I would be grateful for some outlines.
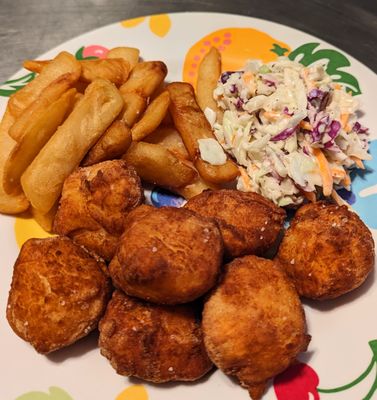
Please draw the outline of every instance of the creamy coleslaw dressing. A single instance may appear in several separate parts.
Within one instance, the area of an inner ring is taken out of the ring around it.
[[[207,109],[205,113],[214,130],[217,139],[224,149],[235,158],[242,170],[236,186],[240,190],[258,192],[281,206],[301,204],[306,193],[314,192],[322,186],[324,194],[328,187],[328,182],[324,182],[323,163],[318,162],[318,151],[314,152],[315,147],[325,155],[326,166],[332,174],[331,186],[335,188],[344,187],[349,188],[348,170],[371,158],[368,152],[368,131],[356,121],[357,100],[340,85],[333,81],[322,65],[307,67],[281,56],[277,61],[265,64],[257,60],[248,62],[243,71],[226,72],[221,75],[213,96],[224,113],[222,122],[214,122],[215,111]]]

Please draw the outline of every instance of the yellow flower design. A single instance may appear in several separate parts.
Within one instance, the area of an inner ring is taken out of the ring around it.
[[[132,28],[137,26],[143,22],[149,17],[149,27],[152,32],[159,37],[163,37],[167,35],[170,30],[171,26],[171,20],[168,14],[160,14],[147,17],[140,17],[132,19],[122,21],[121,24],[124,28]]]
[[[124,390],[117,396],[115,400],[148,400],[148,394],[144,386],[140,385],[132,385]]]

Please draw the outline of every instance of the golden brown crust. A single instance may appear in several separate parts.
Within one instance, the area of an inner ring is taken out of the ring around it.
[[[328,299],[335,298],[358,287],[364,282],[374,265],[374,242],[370,231],[355,213],[351,211],[345,206],[339,206],[322,202],[306,204],[298,210],[292,222],[283,239],[277,256],[283,268],[293,281],[300,295],[306,297],[314,299]]]
[[[224,190],[206,191],[192,198],[186,203],[185,207],[207,217],[211,217],[215,219],[219,226],[224,240],[225,252],[227,256],[232,258],[244,255],[251,254],[262,255],[273,245],[282,229],[284,220],[286,215],[284,210],[278,207],[269,200],[258,194],[250,192],[243,192],[235,190]]]
[[[161,304],[175,304],[188,302],[198,298],[215,285],[220,270],[223,251],[223,245],[221,235],[215,222],[209,219],[197,215],[192,211],[170,207],[164,207],[159,209],[153,208],[142,214],[137,208],[129,217],[134,213],[138,214],[135,222],[128,225],[122,237],[116,253],[109,266],[110,273],[115,285],[130,295]]]
[[[203,343],[200,323],[196,318],[192,305],[166,306],[154,305],[128,296],[116,290],[99,325],[100,334],[99,343],[102,355],[109,359],[111,364],[119,375],[134,376],[157,383],[172,381],[192,381],[200,378],[212,368],[212,364],[207,355]]]
[[[209,356],[216,366],[227,374],[236,376],[242,385],[248,389],[253,399],[259,399],[264,391],[266,381],[286,369],[295,359],[298,353],[306,350],[310,338],[306,333],[306,326],[304,312],[298,296],[292,284],[278,265],[273,261],[253,256],[247,256],[236,259],[226,266],[225,274],[221,283],[205,303],[203,315],[203,328],[205,345]]]
[[[87,167],[79,168],[68,177],[65,181],[58,211],[54,221],[54,232],[68,236],[78,243],[106,260],[110,260],[114,254],[120,236],[123,232],[125,219],[130,211],[142,203],[144,199],[143,191],[140,180],[133,168],[121,160],[114,160],[100,163]]]
[[[45,239],[30,239],[23,246],[14,267],[13,277],[8,299],[7,318],[10,325],[16,334],[26,341],[30,342],[39,353],[48,353],[69,345],[83,337],[96,328],[97,324],[105,309],[110,293],[110,281],[101,270],[106,268],[105,264],[94,259],[83,249],[72,242],[68,237],[54,237]]]

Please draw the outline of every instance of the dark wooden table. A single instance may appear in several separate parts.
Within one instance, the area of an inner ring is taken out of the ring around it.
[[[89,30],[121,20],[143,15],[165,12],[190,11],[212,11],[242,14],[274,21],[305,31],[341,48],[377,72],[377,0],[229,0],[166,0],[162,1],[132,0],[0,0],[0,82],[5,81],[8,77],[19,69],[23,59],[35,57],[57,45]]]

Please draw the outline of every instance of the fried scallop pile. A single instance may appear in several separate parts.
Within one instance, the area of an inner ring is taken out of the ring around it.
[[[44,239],[30,239],[23,245],[14,267],[13,275],[6,313],[8,322],[16,334],[26,341],[30,342],[38,352],[46,354],[67,346],[90,333],[97,325],[105,310],[111,291],[111,287],[105,264],[89,255],[86,251],[66,237],[55,237]]]
[[[279,248],[278,257],[280,263],[294,283],[299,294],[304,297],[323,300],[335,298],[357,288],[364,282],[374,266],[374,241],[370,231],[356,214],[344,206],[339,206],[322,202],[306,204],[298,210],[287,231]]]
[[[192,198],[186,203],[185,208],[189,209],[203,216],[212,218],[218,223],[224,242],[226,256],[233,258],[248,254],[263,255],[275,243],[282,228],[286,215],[285,211],[277,206],[271,201],[256,193],[222,189],[215,191],[205,191],[198,195]]]
[[[216,223],[212,219],[200,217],[192,211],[181,208],[165,207],[158,209],[152,208],[144,210],[142,216],[137,210],[137,223],[130,224],[125,230],[120,240],[116,253],[109,266],[109,270],[115,286],[121,289],[129,295],[160,304],[171,304],[186,303],[196,299],[204,294],[215,285],[219,274],[222,261],[223,249],[223,243],[221,235]],[[129,217],[133,218],[131,213]]]
[[[299,296],[321,299],[337,297],[361,285],[366,279],[374,265],[374,243],[369,230],[355,214],[345,208],[326,203],[308,204],[297,211],[274,259],[268,259],[284,231],[285,212],[258,194],[226,190],[206,191],[190,199],[183,208],[164,207],[159,209],[145,204],[140,180],[134,169],[122,161],[109,161],[76,170],[66,179],[54,225],[55,232],[64,236],[47,239],[32,239],[25,243],[16,262],[8,302],[7,317],[12,330],[42,353],[48,353],[69,345],[98,327],[100,352],[120,375],[133,376],[155,383],[198,380],[215,365],[226,374],[236,377],[254,400],[262,398],[268,380],[292,365],[300,353],[306,350],[309,340],[304,312]]]
[[[53,231],[58,234],[68,236],[78,243],[107,261],[112,259],[120,237],[124,229],[124,221],[130,211],[141,204],[145,200],[140,180],[134,168],[121,160],[113,160],[99,163],[88,167],[78,168],[65,180],[57,213],[54,220]]]
[[[294,286],[276,262],[251,255],[236,259],[226,266],[223,278],[219,285],[213,292],[205,304],[203,315],[203,326],[205,345],[211,359],[217,367],[227,374],[236,376],[244,387],[248,389],[250,396],[254,399],[260,399],[265,389],[266,381],[283,371],[294,362],[299,353],[306,350],[310,338],[306,333],[306,325],[304,311]]]
[[[118,374],[129,376],[133,376],[156,383],[172,381],[192,381],[198,379],[209,371],[213,365],[208,357],[204,346],[199,316],[192,305],[187,304],[172,307],[144,302],[128,296],[120,291],[116,290],[99,325],[100,336],[99,343],[102,354],[107,357]]]

